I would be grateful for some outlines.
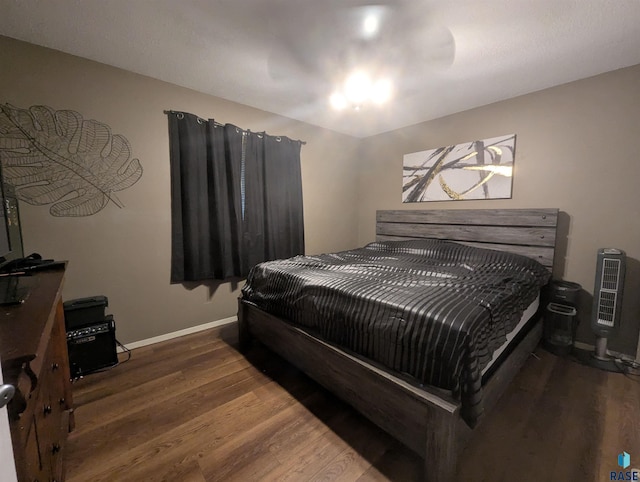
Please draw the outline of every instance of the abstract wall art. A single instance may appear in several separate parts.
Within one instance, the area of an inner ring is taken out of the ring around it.
[[[104,208],[110,201],[119,207],[124,207],[114,193],[129,188],[142,177],[142,167],[138,159],[131,159],[131,148],[129,142],[124,136],[112,133],[109,126],[95,120],[85,120],[80,113],[70,110],[55,110],[47,106],[37,105],[24,109],[0,103],[0,160],[2,164],[4,181],[14,188],[17,198],[32,205],[51,205],[49,211],[52,216],[87,216],[95,214]]]
[[[403,156],[403,182],[402,199],[404,203],[414,202],[464,200],[507,199],[512,197],[512,185],[516,135],[512,134],[481,140],[477,140],[449,146],[407,154]]]

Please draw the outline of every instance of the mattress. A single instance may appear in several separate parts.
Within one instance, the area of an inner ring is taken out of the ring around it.
[[[532,259],[509,253],[472,247],[451,242],[430,239],[372,243],[359,249],[313,256],[302,256],[258,264],[252,269],[242,290],[243,298],[321,339],[358,354],[392,370],[415,379],[417,384],[427,384],[448,390],[462,401],[462,416],[472,426],[481,412],[481,373],[490,363],[493,355],[505,342],[550,276],[548,270]]]
[[[480,371],[483,376],[491,370],[499,361],[501,355],[507,351],[515,341],[517,339],[517,335],[527,326],[529,321],[535,316],[538,310],[540,300],[540,296],[538,295],[522,314],[520,320],[512,331],[507,334],[504,342],[492,353],[492,357],[485,367]]]

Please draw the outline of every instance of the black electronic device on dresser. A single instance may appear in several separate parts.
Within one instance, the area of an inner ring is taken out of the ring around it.
[[[117,342],[115,336],[115,323],[112,315],[106,315],[105,310],[108,305],[108,298],[102,295],[72,300],[64,302],[65,323],[71,376],[77,378],[118,364],[117,349]]]
[[[0,271],[7,264],[24,256],[23,249],[18,202],[15,191],[11,185],[5,184],[2,175],[2,167],[0,162],[0,198],[2,206],[0,206]]]
[[[15,274],[12,268],[18,260],[23,259],[23,249],[17,198],[14,189],[9,185],[4,183],[2,176],[2,168],[0,162],[0,305],[11,305],[23,303],[29,295],[30,287],[30,282],[21,275],[26,273]]]

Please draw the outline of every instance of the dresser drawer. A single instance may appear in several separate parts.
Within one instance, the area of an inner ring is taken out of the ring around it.
[[[62,451],[68,430],[68,412],[65,394],[65,386],[67,382],[64,370],[64,353],[61,348],[61,344],[67,342],[54,329],[40,373],[37,387],[38,393],[36,400],[34,414],[34,421],[38,442],[38,449],[44,473],[48,474],[50,481],[60,481],[62,477]]]
[[[31,419],[24,449],[24,473],[20,475],[19,481],[25,480],[31,482],[42,482],[51,480],[51,474],[49,465],[45,461],[38,444],[37,424]]]
[[[11,435],[18,478],[19,482],[63,482],[64,476],[63,453],[67,436],[73,424],[72,398],[61,292],[64,271],[39,273],[32,278],[33,286],[30,295],[22,305],[8,308],[4,311],[4,319],[0,319],[0,349],[3,355],[3,374],[6,382],[16,385],[17,395],[9,405]]]

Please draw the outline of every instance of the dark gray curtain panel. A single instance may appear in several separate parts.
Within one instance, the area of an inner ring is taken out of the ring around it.
[[[204,120],[188,113],[168,112],[170,145],[172,217],[172,250],[171,283],[212,279],[222,280],[235,277],[245,277],[254,265],[266,260],[285,258],[304,253],[304,234],[299,141],[245,131],[231,124],[221,125],[212,120]]]
[[[268,259],[281,259],[290,257],[295,254],[304,254],[304,233],[302,191],[300,157],[301,143],[287,139],[269,136],[265,137],[265,162],[269,167],[265,172],[265,188],[268,197],[265,203],[265,213],[267,229],[266,247]]]
[[[304,235],[300,156],[301,143],[287,138],[252,133],[246,137],[245,186],[245,197],[246,201],[244,223],[249,269],[260,262],[268,260],[281,259],[304,253]]]

